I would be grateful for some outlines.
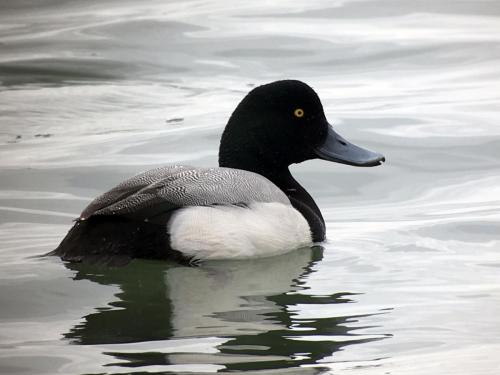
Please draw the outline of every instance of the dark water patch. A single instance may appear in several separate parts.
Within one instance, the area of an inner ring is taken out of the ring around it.
[[[18,135],[12,135],[13,138],[7,141],[7,143],[19,143],[22,139],[22,135],[16,134]]]
[[[226,57],[233,57],[242,58],[254,56],[265,56],[271,59],[278,59],[290,57],[311,56],[315,54],[315,51],[312,50],[308,51],[293,49],[285,49],[283,48],[279,50],[268,48],[252,48],[236,49],[232,49],[227,51],[222,51],[218,53],[219,56]]]
[[[95,26],[91,26],[82,30],[83,36],[79,42],[82,46],[79,50],[83,53],[93,52],[105,58],[128,62],[136,67],[133,78],[149,76],[154,81],[163,80],[167,77],[177,76],[189,73],[198,74],[198,59],[208,58],[214,46],[210,43],[190,37],[190,33],[206,31],[206,28],[187,23],[167,20],[149,20],[128,20]],[[94,47],[89,50],[89,45]],[[86,37],[91,41],[85,41]]]
[[[125,63],[108,60],[82,59],[36,59],[25,61],[21,61],[4,63],[0,63],[0,81],[4,86],[27,84],[63,84],[71,82],[85,81],[102,81],[117,80],[123,78],[126,71],[132,70],[131,66]]]
[[[478,265],[486,267],[500,268],[500,263],[479,263]]]
[[[373,71],[372,75],[386,75],[388,71],[396,78],[405,79],[404,75],[407,69],[416,69],[433,63],[434,69],[449,72],[452,68],[463,67],[472,67],[489,59],[498,59],[500,55],[499,49],[491,47],[500,45],[497,40],[479,42],[475,40],[467,41],[436,41],[431,45],[427,44],[402,46],[396,41],[374,41],[358,42],[355,47],[347,45],[333,45],[327,50],[336,53],[325,54],[323,59],[317,59],[314,64],[335,66],[338,72],[347,73],[358,70],[360,66]],[[478,74],[480,68],[470,70],[469,74]],[[488,58],[486,60],[484,51],[487,51]],[[462,80],[467,81],[469,77],[465,76]],[[422,90],[429,89],[423,85]],[[414,93],[409,93],[410,97]]]
[[[30,11],[34,11],[33,10],[34,5],[38,5],[37,1],[31,0],[3,0],[0,4],[0,8],[2,12]],[[42,8],[37,10],[48,9],[54,7],[60,10],[60,9],[66,5],[82,3],[78,0],[45,0]]]
[[[438,250],[427,247],[420,246],[412,244],[413,245],[395,245],[388,249],[388,252],[394,252],[411,253],[416,252],[414,253],[429,252],[438,252]]]
[[[467,242],[471,242],[494,241],[499,239],[500,235],[500,224],[499,222],[480,220],[472,222],[451,223],[443,224],[436,224],[432,226],[426,227],[416,231],[422,236],[435,238],[443,240],[451,240]]]
[[[178,124],[183,122],[184,120],[184,118],[180,117],[176,118],[171,118],[166,120],[166,123],[173,124],[171,123],[175,124]]]
[[[434,14],[444,14],[491,16],[500,16],[500,8],[495,0],[488,0],[476,2],[468,1],[440,1],[426,0],[415,2],[403,2],[396,0],[386,0],[366,1],[354,1],[342,3],[340,6],[292,12],[271,12],[265,15],[259,15],[259,17],[269,17],[292,18],[296,17],[334,19],[359,19],[398,17],[415,14],[425,14],[430,17]],[[241,15],[242,18],[247,15]]]

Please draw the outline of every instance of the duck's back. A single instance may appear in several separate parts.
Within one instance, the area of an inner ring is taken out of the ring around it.
[[[135,257],[146,258],[165,258],[194,259],[246,257],[271,255],[290,250],[310,241],[310,232],[307,222],[291,205],[289,199],[277,186],[261,175],[242,170],[229,168],[196,168],[188,166],[167,166],[147,171],[128,179],[92,201],[84,210],[71,230],[53,253],[71,261],[91,260],[125,262]]]

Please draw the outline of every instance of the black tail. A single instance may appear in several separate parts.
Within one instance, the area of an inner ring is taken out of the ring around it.
[[[183,263],[189,261],[178,252],[170,248],[169,236],[165,225],[156,224],[142,221],[136,221],[121,217],[105,216],[93,216],[86,220],[76,222],[67,234],[58,247],[46,255],[57,255],[66,261],[75,262],[98,263],[116,266],[126,265],[134,258],[159,259],[173,259]]]

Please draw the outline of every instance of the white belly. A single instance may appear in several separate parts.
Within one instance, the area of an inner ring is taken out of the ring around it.
[[[172,248],[197,259],[231,259],[272,256],[284,253],[302,247],[308,246],[312,244],[311,232],[308,224],[304,217],[290,205],[279,203],[259,203],[255,202],[248,207],[228,206],[217,206],[205,207],[201,206],[187,207],[179,210],[172,216],[168,226]]]

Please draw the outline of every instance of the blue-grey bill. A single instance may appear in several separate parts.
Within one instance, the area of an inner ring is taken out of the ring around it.
[[[366,167],[378,166],[383,162],[385,162],[385,157],[381,154],[357,146],[347,141],[334,131],[331,125],[329,125],[328,133],[324,143],[315,149],[315,154],[321,159],[355,166]]]

